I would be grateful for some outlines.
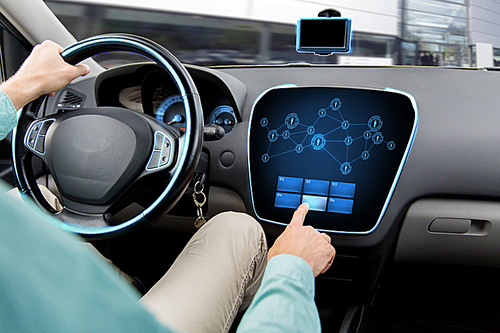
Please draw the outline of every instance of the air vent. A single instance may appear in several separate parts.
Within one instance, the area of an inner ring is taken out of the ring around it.
[[[64,90],[60,96],[57,106],[60,110],[72,110],[79,109],[82,105],[84,98],[84,96],[72,90],[67,89],[65,90]]]

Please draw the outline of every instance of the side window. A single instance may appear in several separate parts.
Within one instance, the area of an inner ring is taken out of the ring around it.
[[[3,81],[7,79],[16,72],[28,55],[31,49],[31,45],[20,35],[12,28],[2,15],[0,15],[0,81]],[[11,140],[9,134],[5,139],[0,141],[0,178],[14,186],[15,182],[11,166]]]
[[[23,44],[19,40],[6,30],[0,27],[1,34],[0,35],[0,45],[2,66],[4,77],[3,75],[3,80],[5,80],[15,73],[29,54],[29,52]]]
[[[14,36],[8,26],[8,23],[3,21],[3,17],[0,16],[0,63],[1,67],[2,81],[7,79],[15,73],[29,54],[31,47],[27,41],[18,37]]]

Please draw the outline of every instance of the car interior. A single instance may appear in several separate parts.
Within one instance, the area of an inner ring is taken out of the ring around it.
[[[316,302],[324,332],[360,333],[381,332],[438,332],[453,333],[500,332],[500,189],[500,146],[498,142],[500,72],[490,68],[471,68],[396,66],[361,66],[295,63],[280,65],[240,65],[204,66],[182,63],[167,48],[143,37],[117,32],[93,37],[78,42],[42,0],[2,0],[0,7],[0,60],[2,81],[14,74],[34,46],[49,38],[66,48],[62,55],[70,63],[86,62],[92,73],[71,83],[51,97],[41,98],[21,110],[17,129],[0,143],[0,177],[36,202],[40,207],[57,217],[67,230],[80,234],[125,272],[140,279],[147,290],[164,274],[201,222],[225,211],[245,212],[255,218],[265,230],[269,246],[282,233],[300,202],[308,202],[311,208],[305,223],[329,235],[337,253],[331,269],[316,278]],[[113,52],[133,53],[133,61],[106,69],[92,57]],[[302,40],[308,52],[325,53],[324,49],[308,48],[308,41]]]

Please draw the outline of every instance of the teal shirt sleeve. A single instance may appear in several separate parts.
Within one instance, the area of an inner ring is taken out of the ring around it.
[[[17,114],[15,109],[11,101],[7,95],[0,88],[0,140],[4,139],[11,130],[16,126],[17,122]]]
[[[289,255],[279,255],[274,257],[268,262],[261,285],[238,328],[237,333],[258,332],[321,332],[319,314],[314,301],[314,278],[311,267],[300,257]]]
[[[24,203],[17,199],[12,198],[5,193],[8,189],[5,184],[0,182],[0,332],[149,332],[172,332],[160,323],[137,300],[141,297],[133,288],[120,278],[115,271],[88,249],[81,238],[60,229],[51,222],[53,217],[40,210],[31,202]]]

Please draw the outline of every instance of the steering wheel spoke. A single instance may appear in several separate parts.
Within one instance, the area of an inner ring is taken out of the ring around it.
[[[104,228],[109,225],[106,221],[104,212],[103,214],[95,213],[85,213],[72,210],[65,208],[58,212],[55,216],[66,224],[68,225],[72,225],[72,228],[77,228],[83,230],[90,230],[97,228]]]

